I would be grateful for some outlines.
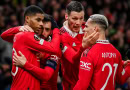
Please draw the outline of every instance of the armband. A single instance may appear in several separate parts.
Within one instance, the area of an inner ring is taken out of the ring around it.
[[[54,69],[55,70],[57,66],[57,65],[56,61],[52,60],[50,60],[50,59],[46,61],[46,66],[48,66]]]

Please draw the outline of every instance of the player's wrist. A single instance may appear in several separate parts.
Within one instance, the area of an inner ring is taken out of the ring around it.
[[[23,68],[25,68],[29,66],[29,62],[27,61],[23,64]]]
[[[83,48],[81,49],[87,49],[85,48],[91,47],[87,44],[82,43],[81,47]]]

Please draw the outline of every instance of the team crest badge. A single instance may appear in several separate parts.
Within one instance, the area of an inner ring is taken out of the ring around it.
[[[83,57],[87,57],[87,55],[90,49],[89,48],[85,50],[82,55]]]

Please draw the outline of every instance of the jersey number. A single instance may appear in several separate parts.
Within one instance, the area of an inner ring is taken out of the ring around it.
[[[105,67],[109,67],[109,73],[105,83],[101,89],[102,90],[104,90],[107,84],[110,77],[112,73],[112,67],[109,63],[105,63],[103,66],[102,70],[103,72]],[[113,77],[113,86],[114,84],[114,79],[115,75],[118,65],[119,64],[114,64],[113,66],[115,67]]]
[[[16,65],[16,71],[14,72],[11,71],[11,73],[14,77],[16,75],[18,71],[18,67]],[[16,53],[16,51],[13,47],[13,52]]]

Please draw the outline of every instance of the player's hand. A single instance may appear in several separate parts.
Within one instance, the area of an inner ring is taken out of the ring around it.
[[[26,32],[24,31],[29,32],[34,32],[34,30],[30,27],[27,25],[23,25],[25,26],[21,26],[19,30],[19,31]]]
[[[130,63],[130,60],[125,60],[127,61],[124,61],[123,67],[127,66],[128,63]]]
[[[17,53],[14,53],[13,60],[13,65],[20,66],[18,67],[23,67],[25,64],[27,60],[23,54],[19,51],[20,56],[17,55]]]
[[[92,34],[88,35],[87,34],[86,32],[84,35],[82,41],[82,47],[85,48],[89,47],[96,43],[96,41],[99,37],[99,33],[98,30],[95,30]]]

